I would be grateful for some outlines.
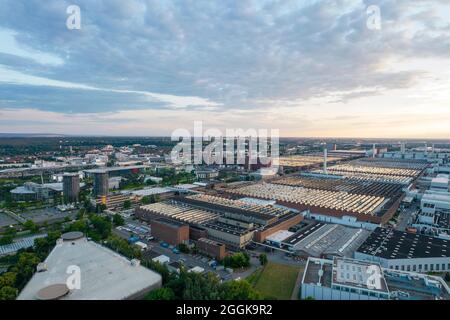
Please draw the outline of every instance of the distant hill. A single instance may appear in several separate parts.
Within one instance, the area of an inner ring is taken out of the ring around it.
[[[22,138],[41,137],[68,137],[69,135],[60,134],[44,133],[0,133],[0,138]]]

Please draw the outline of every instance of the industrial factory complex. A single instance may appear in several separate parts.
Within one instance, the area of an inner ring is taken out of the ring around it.
[[[309,175],[290,177],[267,183],[256,184],[228,190],[227,193],[234,196],[242,196],[276,200],[277,204],[292,208],[300,211],[309,210],[312,214],[316,214],[318,219],[332,222],[345,217],[353,217],[356,222],[377,224],[386,223],[394,214],[402,200],[402,186],[397,184],[385,183],[372,180],[363,180],[344,177],[340,178]]]
[[[303,216],[297,211],[279,206],[253,204],[240,200],[234,200],[203,194],[199,194],[183,197],[177,197],[163,202],[142,206],[136,209],[136,216],[150,222],[154,228],[154,221],[158,221],[162,217],[166,217],[190,227],[189,231],[193,232],[191,239],[195,238],[197,234],[202,232],[210,238],[224,243],[231,248],[243,248],[253,240],[262,241],[271,234],[283,229],[288,229],[302,221]],[[180,231],[174,231],[174,236]]]
[[[99,214],[113,223],[111,232],[140,253],[142,261],[160,263],[178,274],[184,269],[201,274],[212,271],[223,281],[241,277],[229,266],[235,256],[248,260],[249,268],[257,270],[264,254],[269,261],[279,263],[289,259],[288,265],[303,264],[302,274],[297,277],[298,297],[330,300],[450,299],[450,289],[442,277],[450,271],[450,183],[448,161],[450,152],[445,156],[383,156],[383,149],[361,150],[340,150],[323,148],[323,155],[315,145],[314,152],[281,155],[278,167],[244,164],[240,166],[191,166],[170,163],[162,164],[159,158],[157,164],[133,164],[122,166],[104,166],[59,174],[56,182],[27,182],[10,190],[11,198],[18,202],[60,200],[69,208],[90,206],[90,214]],[[105,247],[106,242],[95,242],[86,235],[74,232],[64,235],[19,295],[18,299],[133,299],[142,297],[152,290],[162,286],[161,275],[140,265],[140,260],[129,260]],[[65,285],[66,268],[75,264],[84,270],[82,290],[73,290]],[[9,253],[20,246],[18,242],[0,247],[0,252]],[[379,282],[371,283],[369,271],[379,274]],[[73,221],[65,217],[64,222],[69,226]],[[244,274],[250,271],[237,267]]]

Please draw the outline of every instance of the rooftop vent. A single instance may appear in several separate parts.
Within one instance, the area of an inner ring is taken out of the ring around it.
[[[69,232],[62,234],[61,238],[62,238],[63,241],[71,241],[80,239],[84,237],[84,235],[83,233],[78,231],[73,231],[75,232]]]
[[[48,271],[48,267],[46,263],[41,262],[41,263],[38,264],[36,268],[36,272],[43,272]]]
[[[43,288],[37,293],[36,298],[39,300],[57,300],[63,297],[69,293],[70,291],[68,288],[66,284],[54,284]]]
[[[140,260],[136,259],[132,259],[131,261],[131,265],[135,267],[141,266],[140,265]]]

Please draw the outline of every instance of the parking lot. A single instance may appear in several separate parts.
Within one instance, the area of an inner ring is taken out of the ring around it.
[[[6,214],[2,212],[0,212],[0,228],[7,227],[7,226],[17,224],[17,221],[13,219]]]
[[[50,224],[56,222],[63,221],[67,216],[71,219],[75,219],[78,210],[74,210],[62,212],[55,208],[45,208],[43,209],[34,210],[21,213],[20,212],[20,216],[27,220],[31,220],[36,223],[41,224],[45,222]]]
[[[208,271],[216,273],[224,281],[231,280],[229,279],[243,278],[252,273],[259,264],[258,255],[257,253],[251,254],[251,267],[243,272],[236,270],[231,274],[224,270],[217,270],[210,266],[209,263],[212,259],[199,254],[193,255],[195,254],[173,253],[173,246],[165,247],[161,246],[160,242],[156,239],[151,239],[151,229],[148,224],[131,218],[127,218],[124,225],[113,229],[114,234],[124,239],[128,239],[132,236],[139,236],[139,241],[144,243],[149,247],[147,249],[169,257],[171,262],[175,261],[182,262],[188,269],[199,266]]]

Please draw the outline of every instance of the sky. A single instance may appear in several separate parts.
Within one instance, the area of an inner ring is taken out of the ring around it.
[[[450,139],[450,4],[448,0],[229,0],[68,0],[3,0],[0,9],[0,133],[55,133],[77,135],[170,135],[175,129],[184,128],[192,132],[194,121],[203,121],[203,128],[232,129],[280,129],[280,136],[299,137],[439,138]],[[69,29],[66,23],[69,16],[67,9],[71,4],[80,7],[80,29]],[[375,16],[366,9],[374,4],[379,10],[379,28],[368,27],[368,20]]]

